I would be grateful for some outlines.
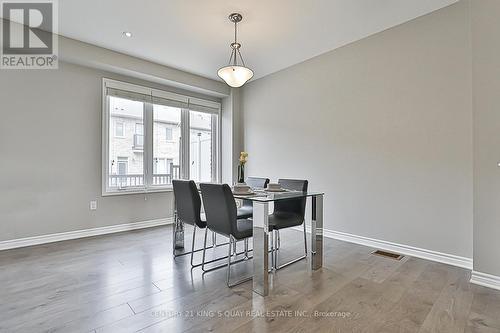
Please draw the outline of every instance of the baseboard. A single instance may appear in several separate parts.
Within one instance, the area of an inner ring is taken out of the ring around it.
[[[472,269],[472,259],[425,249],[410,246],[356,235],[327,229],[323,229],[324,236],[330,238],[393,252],[456,266],[468,269]],[[61,241],[95,236],[165,225],[173,223],[173,218],[169,218],[143,221],[88,229],[52,234],[9,240],[0,242],[0,250],[4,250],[37,245]],[[472,272],[471,282],[480,285],[496,289],[500,289],[500,277],[478,272]],[[302,231],[301,227],[295,229]],[[310,229],[308,225],[308,233]]]
[[[500,290],[500,277],[498,276],[493,275],[475,271],[472,271],[470,282],[470,283],[490,288],[498,290]]]
[[[402,254],[451,265],[461,267],[461,268],[472,269],[473,265],[472,258],[463,257],[431,250],[419,248],[407,245],[390,242],[342,232],[326,229],[324,229],[323,232],[325,237],[344,241],[357,244]],[[302,227],[301,227],[296,230],[302,230]],[[307,227],[310,232],[309,225],[308,227]]]
[[[171,224],[173,223],[173,217],[168,218],[135,222],[122,224],[103,227],[93,228],[60,233],[45,235],[24,238],[2,241],[0,243],[0,250],[4,250],[30,246],[43,244],[80,238],[102,235],[133,230],[153,227],[162,225]]]

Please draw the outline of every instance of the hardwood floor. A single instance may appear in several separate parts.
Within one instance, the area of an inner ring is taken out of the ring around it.
[[[272,286],[270,296],[264,298],[251,292],[251,281],[229,290],[225,284],[226,268],[202,275],[200,268],[190,269],[189,256],[173,259],[171,252],[172,229],[168,226],[0,252],[0,332],[208,332],[393,332],[500,332],[500,292],[469,284],[470,272],[460,268],[409,257],[398,261],[369,254],[374,249],[325,238],[324,266],[320,271],[310,272],[305,261],[294,264],[272,275]],[[288,230],[282,234],[282,246],[280,261],[302,254],[302,233]],[[251,274],[251,260],[234,266],[232,273],[234,279]],[[210,258],[216,255],[225,255],[227,248],[209,249]],[[190,234],[186,232],[186,245],[190,245]],[[201,244],[202,233],[198,234],[197,244]]]

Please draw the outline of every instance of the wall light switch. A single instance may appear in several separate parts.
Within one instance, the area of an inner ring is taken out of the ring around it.
[[[90,200],[90,210],[97,210],[97,202],[96,200],[92,200],[91,202]]]

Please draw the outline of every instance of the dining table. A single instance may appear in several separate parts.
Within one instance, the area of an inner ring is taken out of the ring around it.
[[[311,191],[296,191],[286,190],[278,192],[274,192],[261,189],[255,189],[249,194],[241,194],[233,192],[234,199],[247,200],[252,201],[253,209],[253,284],[252,288],[254,292],[262,296],[267,296],[269,293],[269,274],[270,270],[269,261],[269,222],[270,204],[283,200],[287,200],[301,198],[307,198],[307,206],[311,211],[309,221],[304,221],[304,223],[309,223],[310,237],[310,244],[307,256],[311,270],[317,270],[322,267],[323,259],[323,201],[324,193]],[[174,246],[181,249],[184,245],[184,228],[183,223],[174,217],[175,223],[180,224],[173,230],[176,230],[174,237]]]

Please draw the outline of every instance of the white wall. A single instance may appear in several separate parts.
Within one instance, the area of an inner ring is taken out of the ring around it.
[[[500,161],[500,56],[500,2],[496,0],[472,0],[473,59],[474,115],[474,270],[481,272],[500,276],[500,169],[497,165]]]
[[[472,258],[472,133],[469,12],[467,1],[449,7],[250,83],[243,89],[244,143],[250,157],[247,167],[248,175],[268,176],[273,179],[281,177],[308,178],[311,189],[325,191],[325,228]]]
[[[172,198],[170,193],[143,195],[126,195],[102,198],[100,194],[101,188],[101,109],[102,77],[110,74],[103,72],[61,62],[59,70],[2,71],[0,78],[0,93],[2,121],[0,125],[0,150],[2,158],[0,177],[1,188],[0,209],[2,220],[0,224],[0,240],[4,240],[140,221],[171,216]],[[98,199],[98,211],[89,211],[89,201]]]
[[[163,89],[167,87],[138,80],[103,71],[61,62],[59,70],[2,70],[0,77],[0,241],[147,220],[172,216],[172,193],[158,193],[143,195],[124,195],[108,197],[101,197],[101,110],[102,78],[107,77]],[[98,210],[89,211],[89,201],[98,199]]]

